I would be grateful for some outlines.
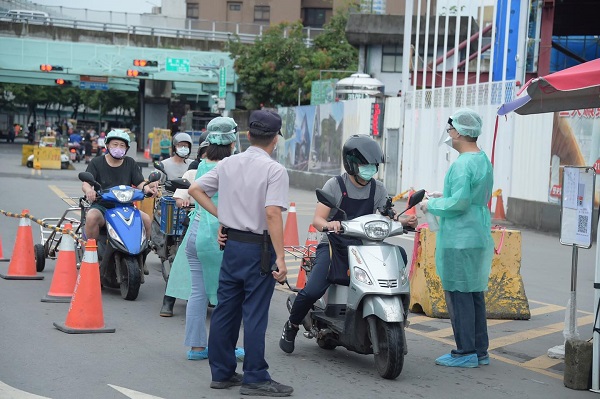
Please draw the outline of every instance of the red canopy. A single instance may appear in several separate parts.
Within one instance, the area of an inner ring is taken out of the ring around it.
[[[546,76],[530,80],[521,91],[526,89],[527,93],[513,101],[507,103],[501,106],[497,114],[502,115],[514,111],[520,115],[600,107],[600,58],[573,67],[562,70]]]

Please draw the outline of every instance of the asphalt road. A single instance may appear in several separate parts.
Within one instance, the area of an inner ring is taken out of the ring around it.
[[[491,365],[474,369],[450,369],[434,365],[434,359],[452,349],[453,343],[449,320],[428,318],[421,315],[411,315],[412,324],[407,330],[408,350],[402,374],[394,381],[382,380],[374,369],[372,356],[357,355],[342,348],[325,352],[313,342],[298,336],[294,354],[288,355],[278,349],[278,341],[286,316],[285,299],[289,292],[278,286],[273,296],[267,334],[267,359],[274,380],[295,386],[295,397],[346,398],[374,397],[383,398],[507,398],[577,398],[592,397],[592,392],[567,390],[562,382],[563,361],[550,359],[545,355],[548,349],[563,342],[562,330],[570,289],[571,249],[559,244],[558,236],[522,229],[522,276],[533,317],[527,321],[489,321]],[[136,301],[124,301],[116,291],[104,290],[102,296],[104,318],[107,326],[117,329],[113,334],[68,335],[54,328],[53,322],[64,322],[70,305],[39,302],[49,289],[56,261],[48,259],[42,281],[22,281],[0,280],[0,398],[173,398],[224,398],[241,397],[236,389],[220,391],[209,389],[210,373],[208,361],[188,361],[183,341],[185,318],[185,303],[177,301],[174,318],[158,317],[165,285],[161,277],[159,260],[152,255],[148,258],[150,271]],[[60,195],[79,196],[81,186],[75,175],[86,167],[82,164],[75,165],[76,170],[42,171],[39,175],[20,165],[20,145],[0,143],[0,210],[15,212],[27,209],[38,218],[59,218],[67,207]],[[577,311],[581,338],[591,338],[595,247],[579,252]],[[300,243],[304,242],[316,201],[313,192],[291,189],[290,200],[296,203]],[[11,256],[19,220],[0,215],[0,233],[5,258]],[[393,239],[408,250],[410,256],[412,248],[411,236]],[[288,258],[292,284],[298,263]],[[33,225],[34,243],[41,241],[39,226]],[[0,272],[6,272],[9,263],[0,263]]]

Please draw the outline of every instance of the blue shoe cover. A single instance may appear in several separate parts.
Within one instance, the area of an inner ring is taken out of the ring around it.
[[[187,356],[188,354],[188,360],[203,360],[208,359],[208,348],[207,346],[204,350],[200,351],[194,351],[192,350],[188,351]]]
[[[486,356],[478,358],[478,364],[481,365],[489,365],[490,363],[489,355]]]
[[[245,353],[244,349],[236,347],[235,350],[235,355],[237,360],[240,361],[244,361]]]
[[[435,364],[450,367],[475,368],[479,366],[477,355],[473,354],[462,356],[457,356],[455,357],[450,354],[446,354],[436,359]]]

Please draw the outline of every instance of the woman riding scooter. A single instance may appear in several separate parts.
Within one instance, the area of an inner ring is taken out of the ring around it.
[[[346,219],[353,219],[360,216],[374,213],[386,203],[387,191],[381,182],[372,178],[378,171],[379,164],[384,162],[384,155],[379,144],[368,135],[353,135],[343,145],[343,165],[346,172],[327,181],[322,190],[334,197],[338,207],[346,213]],[[279,345],[284,352],[290,353],[294,352],[295,339],[299,326],[315,302],[323,296],[331,283],[348,285],[347,245],[355,245],[355,241],[335,234],[323,235],[321,243],[317,246],[315,261],[310,278],[304,288],[298,294],[291,308],[289,320],[285,323]],[[340,221],[344,218],[342,213],[318,202],[312,224],[319,231],[327,230],[336,233],[340,231]],[[416,216],[409,216],[401,221],[403,225],[414,227],[417,223]],[[330,267],[330,260],[340,267]],[[333,256],[330,258],[330,243]]]

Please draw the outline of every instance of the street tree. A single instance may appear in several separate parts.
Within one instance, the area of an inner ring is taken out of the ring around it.
[[[312,81],[319,79],[321,70],[356,70],[358,60],[358,51],[347,41],[344,33],[348,17],[348,9],[338,11],[324,27],[324,31],[309,45],[300,22],[291,24],[283,23],[271,27],[251,45],[243,44],[239,39],[228,42],[227,49],[234,60],[234,67],[244,92],[243,103],[249,109],[258,109],[261,105],[266,107],[296,105],[299,97],[302,104],[310,103],[310,92]]]

